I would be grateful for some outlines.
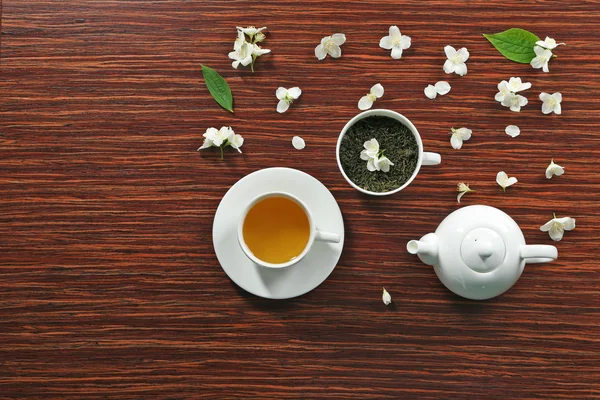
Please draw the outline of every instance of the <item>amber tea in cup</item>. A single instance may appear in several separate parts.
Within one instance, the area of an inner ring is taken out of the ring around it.
[[[295,201],[289,198],[281,196],[272,196],[260,200],[250,208],[244,220],[242,233],[245,243],[254,256],[265,262],[275,264],[287,263],[300,255],[308,244],[311,230],[309,219],[304,209]]]

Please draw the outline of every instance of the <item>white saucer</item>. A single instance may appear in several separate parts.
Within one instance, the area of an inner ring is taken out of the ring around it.
[[[213,224],[213,244],[218,260],[226,274],[240,287],[257,296],[274,299],[285,299],[302,295],[316,288],[331,274],[339,259],[343,248],[344,238],[344,225],[340,209],[334,197],[322,183],[306,173],[291,168],[269,168],[257,171],[242,178],[230,188],[221,201],[216,212]],[[257,196],[268,191],[286,191],[304,201],[313,214],[318,229],[338,234],[342,237],[339,243],[315,242],[312,249],[303,260],[292,266],[280,269],[265,268],[255,264],[243,253],[237,238],[237,226],[240,215],[247,204]]]

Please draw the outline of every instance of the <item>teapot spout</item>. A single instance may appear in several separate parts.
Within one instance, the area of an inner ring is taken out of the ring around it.
[[[434,265],[437,263],[438,253],[438,243],[437,236],[433,233],[429,233],[421,238],[420,240],[412,240],[407,243],[407,251],[411,254],[417,254],[421,261],[428,265]]]

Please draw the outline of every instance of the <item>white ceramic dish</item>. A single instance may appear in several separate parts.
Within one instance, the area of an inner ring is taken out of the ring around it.
[[[369,195],[380,196],[390,195],[399,192],[409,185],[416,177],[422,165],[437,165],[441,163],[441,157],[438,153],[424,152],[421,138],[417,129],[408,118],[394,111],[385,109],[371,109],[363,112],[355,116],[345,125],[340,134],[337,142],[336,155],[338,166],[343,176],[350,185],[359,191]],[[343,137],[351,126],[360,120],[372,116],[382,116],[394,119],[400,122],[409,128],[415,137],[418,145],[419,155],[417,165],[411,177],[401,186],[396,189],[386,192],[374,192],[361,188],[349,179],[342,167],[339,153]]]
[[[213,223],[213,245],[219,262],[225,272],[238,286],[255,295],[266,298],[281,299],[296,297],[311,291],[325,281],[335,267],[341,255],[344,241],[344,225],[341,212],[335,198],[323,184],[308,174],[294,169],[284,168],[270,168],[260,170],[246,176],[233,185],[225,195],[218,206]],[[269,191],[278,192],[287,192],[301,200],[311,210],[318,229],[339,234],[340,238],[339,243],[332,243],[316,241],[304,258],[295,265],[284,268],[267,268],[257,265],[246,256],[238,242],[238,224],[246,206],[258,196]]]

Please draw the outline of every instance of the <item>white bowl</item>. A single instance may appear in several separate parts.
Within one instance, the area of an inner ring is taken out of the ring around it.
[[[354,117],[345,125],[340,134],[337,142],[336,151],[336,156],[339,169],[343,176],[349,184],[357,190],[363,193],[375,196],[384,196],[393,194],[402,190],[410,184],[417,175],[423,162],[423,146],[422,141],[417,129],[408,118],[394,111],[386,109],[372,109],[360,113]],[[419,151],[417,165],[410,178],[401,186],[393,190],[385,192],[375,192],[367,190],[358,186],[348,177],[343,169],[340,158],[340,150],[342,139],[351,126],[360,120],[371,116],[383,116],[392,118],[400,122],[411,130],[417,142]]]

